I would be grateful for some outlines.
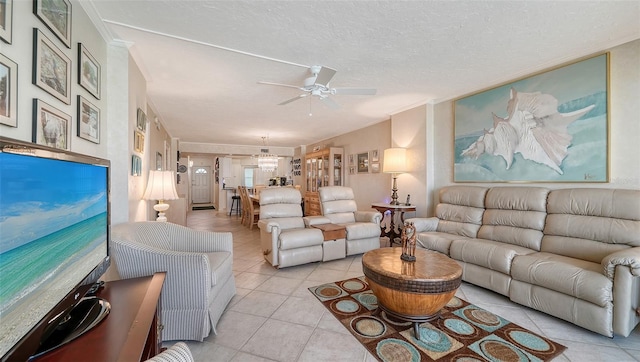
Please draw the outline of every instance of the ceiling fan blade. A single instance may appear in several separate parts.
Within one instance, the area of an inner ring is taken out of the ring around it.
[[[305,97],[309,95],[308,93],[303,93],[305,94],[300,94],[300,95],[290,99],[282,102],[277,105],[285,105],[292,102]]]
[[[331,90],[331,94],[340,95],[375,95],[377,91],[376,89],[360,88],[332,88]]]
[[[321,68],[316,78],[315,83],[315,84],[319,84],[325,86],[329,83],[335,74],[336,70],[331,68],[325,67],[321,67]]]
[[[302,88],[298,86],[285,84],[262,81],[261,81],[256,82],[259,84],[270,85],[286,87],[299,89],[302,90],[303,90]]]
[[[329,97],[320,97],[320,100],[327,106],[333,109],[339,109],[340,107],[340,105],[334,101],[334,100]]]

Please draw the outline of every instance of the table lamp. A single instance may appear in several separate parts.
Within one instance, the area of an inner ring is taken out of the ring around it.
[[[391,148],[384,150],[383,161],[383,173],[391,173],[393,178],[392,191],[392,201],[389,203],[392,205],[397,205],[401,204],[397,201],[398,196],[397,193],[397,178],[398,174],[403,173],[407,171],[406,162],[406,149],[402,148]]]
[[[175,188],[174,177],[174,171],[166,171],[152,170],[149,174],[148,184],[142,199],[149,200],[158,200],[157,204],[152,207],[158,212],[157,222],[166,222],[167,220],[165,213],[169,208],[169,204],[164,203],[165,200],[170,200],[179,199]]]

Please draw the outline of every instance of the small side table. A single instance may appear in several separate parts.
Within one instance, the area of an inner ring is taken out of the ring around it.
[[[311,225],[311,227],[322,230],[324,238],[323,249],[323,261],[324,261],[346,258],[346,228],[342,225],[327,223],[329,224],[319,224]]]
[[[405,205],[403,204],[395,205],[384,203],[374,203],[370,206],[383,214],[383,221],[386,213],[388,211],[390,216],[389,229],[387,229],[382,222],[381,224],[381,236],[385,236],[389,238],[390,242],[390,246],[392,246],[396,238],[400,238],[402,230],[404,223],[404,212],[415,212],[417,208],[413,205]],[[396,214],[399,214],[400,220],[400,225],[395,225],[395,218]]]

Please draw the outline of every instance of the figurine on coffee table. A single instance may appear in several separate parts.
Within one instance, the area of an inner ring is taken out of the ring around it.
[[[416,260],[415,254],[416,244],[416,228],[412,222],[406,223],[401,235],[402,247],[402,253],[401,258],[402,260],[412,262]]]

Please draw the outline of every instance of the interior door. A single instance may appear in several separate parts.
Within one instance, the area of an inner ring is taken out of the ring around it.
[[[211,170],[210,166],[198,166],[194,168],[192,183],[192,203],[196,204],[207,203],[211,203],[211,189],[210,185],[211,181]]]

